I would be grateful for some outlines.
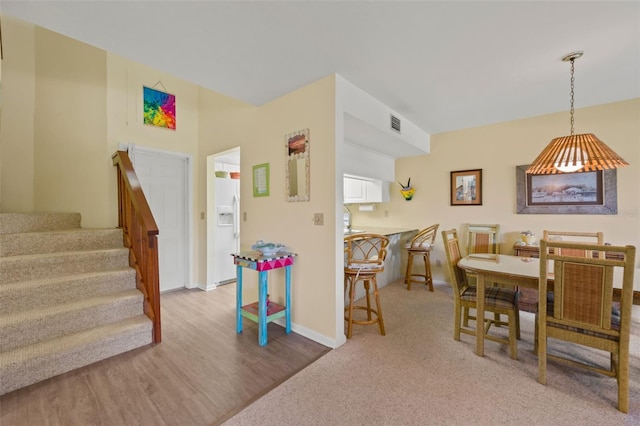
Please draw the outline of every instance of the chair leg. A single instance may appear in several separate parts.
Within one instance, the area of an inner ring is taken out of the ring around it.
[[[371,313],[370,290],[370,281],[368,280],[364,280],[364,286],[366,299],[367,309],[366,308],[367,316],[367,320],[372,320]]]
[[[425,264],[425,279],[426,283],[429,287],[429,291],[434,292],[433,283],[431,270],[430,263],[430,259],[429,252],[425,252],[423,256]]]
[[[536,334],[537,338],[537,346],[538,368],[538,382],[542,384],[547,384],[546,372],[547,366],[547,343],[546,332],[544,332],[544,336],[540,337],[541,331],[539,326]]]
[[[618,353],[614,357],[617,364],[616,373],[616,377],[618,384],[618,410],[624,413],[628,413],[629,409],[629,356],[628,349],[622,349],[618,348]]]
[[[355,292],[355,283],[353,278],[349,278],[349,300],[350,300],[348,309],[347,332],[347,338],[351,338],[352,335],[353,317],[354,298]]]
[[[461,309],[460,305],[456,302],[454,309],[454,340],[459,341],[460,339],[461,317]],[[466,322],[465,327],[469,326],[468,325],[468,321],[466,315],[465,316],[465,320]],[[468,315],[468,308],[466,307],[465,306],[464,310]]]
[[[520,319],[519,310],[517,307],[515,310],[515,318],[516,332],[516,336],[517,340],[521,340],[520,323]]]
[[[380,334],[384,336],[385,335],[385,331],[383,318],[380,301],[379,294],[376,277],[372,278],[374,290],[374,295],[376,303],[377,312],[377,316],[379,327]]]
[[[538,352],[538,318],[539,316],[536,312],[535,316],[534,325],[534,347],[533,351],[537,356]]]
[[[410,251],[408,251],[407,268],[405,276],[405,282],[407,285],[407,290],[410,291],[411,289],[411,279],[413,264],[413,253]]]
[[[510,357],[515,360],[518,360],[517,353],[517,335],[518,321],[517,316],[519,316],[517,310],[511,310],[508,315],[509,321],[509,339]]]

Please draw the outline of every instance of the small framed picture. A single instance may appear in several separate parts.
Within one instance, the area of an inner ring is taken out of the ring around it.
[[[469,205],[482,205],[482,169],[476,169],[474,170],[470,170],[454,171],[450,172],[450,181],[451,199],[450,203],[452,206]]]
[[[264,164],[254,165],[253,168],[253,196],[258,197],[269,196],[269,163],[262,163]]]

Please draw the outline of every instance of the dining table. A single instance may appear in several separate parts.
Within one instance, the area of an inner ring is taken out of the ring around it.
[[[477,279],[476,313],[478,318],[484,318],[485,304],[485,285],[493,283],[512,286],[537,289],[539,285],[539,259],[500,254],[493,254],[475,253],[462,258],[457,265],[468,274],[476,275]],[[484,357],[484,326],[483,321],[476,321],[476,354]],[[548,282],[551,286],[553,282],[553,273],[548,276]]]

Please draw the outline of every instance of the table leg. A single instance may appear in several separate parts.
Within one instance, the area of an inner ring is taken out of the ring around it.
[[[242,309],[242,267],[238,265],[236,267],[236,273],[237,277],[236,282],[236,329],[237,333],[241,333],[243,328],[241,311]]]
[[[476,312],[476,354],[479,356],[484,356],[484,316],[485,294],[485,278],[483,273],[477,273],[477,289]]]
[[[290,293],[291,283],[291,265],[285,266],[285,312],[286,328],[286,332],[288,335],[291,331],[291,297]]]
[[[258,322],[259,344],[261,346],[265,346],[267,343],[267,308],[266,304],[267,296],[267,271],[259,271],[259,289]]]

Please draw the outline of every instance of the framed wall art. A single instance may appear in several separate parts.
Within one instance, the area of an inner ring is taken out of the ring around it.
[[[258,197],[269,196],[270,189],[269,186],[269,163],[262,163],[264,164],[254,165],[253,168],[253,196]]]
[[[616,169],[597,171],[569,173],[561,173],[549,175],[531,175],[526,174],[527,165],[516,166],[517,214],[617,214],[617,196]]]
[[[174,95],[157,90],[149,87],[143,86],[143,123],[147,125],[166,128],[176,130],[176,100]]]
[[[471,205],[482,205],[482,169],[470,170],[454,171],[450,172],[450,194],[451,200],[450,202],[452,206]]]

